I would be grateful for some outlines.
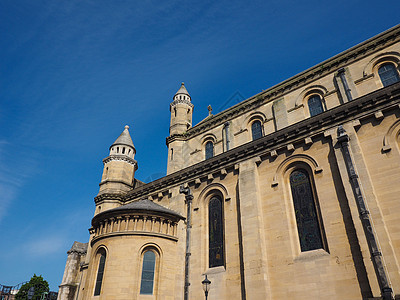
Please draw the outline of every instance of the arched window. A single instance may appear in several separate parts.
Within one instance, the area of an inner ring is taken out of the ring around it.
[[[310,115],[311,117],[319,114],[323,112],[324,111],[323,108],[321,98],[319,95],[312,95],[308,100],[308,104]]]
[[[144,253],[143,258],[142,272],[141,279],[140,294],[148,295],[152,295],[153,293],[154,279],[155,270],[156,256],[154,252],[150,250],[148,250]]]
[[[210,268],[224,265],[224,251],[223,240],[224,236],[223,219],[223,215],[222,200],[216,196],[210,199],[209,206],[209,266]]]
[[[395,66],[391,63],[386,63],[379,67],[378,72],[379,75],[382,83],[384,87],[388,86],[399,81],[400,81],[400,78]]]
[[[205,146],[205,159],[208,159],[213,157],[214,155],[214,146],[212,141],[208,141]]]
[[[315,202],[315,198],[312,189],[309,175],[307,171],[303,169],[297,169],[290,174],[290,183],[293,200],[300,244],[302,252],[323,248],[323,243],[322,239],[320,222],[318,216]]]
[[[101,291],[102,284],[104,271],[105,267],[106,257],[106,253],[104,249],[102,247],[98,252],[99,257],[100,255],[96,281],[94,293],[94,296],[100,295]]]
[[[261,138],[263,136],[262,129],[261,121],[257,120],[253,122],[251,126],[252,132],[252,139],[255,140]]]

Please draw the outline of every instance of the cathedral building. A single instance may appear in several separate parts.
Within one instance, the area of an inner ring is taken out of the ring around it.
[[[170,134],[166,140],[168,151],[167,176],[145,184],[134,177],[137,169],[136,150],[127,126],[109,149],[109,155],[105,158],[99,193],[95,198],[95,210],[88,243],[75,242],[68,254],[66,266],[59,292],[59,299],[205,299],[202,281],[210,280],[208,299],[400,299],[400,25],[384,32],[234,106],[214,115],[210,112],[209,116],[198,124],[192,124],[194,101],[183,83],[170,102]]]

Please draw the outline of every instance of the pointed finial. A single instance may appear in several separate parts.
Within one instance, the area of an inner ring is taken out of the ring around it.
[[[212,114],[212,108],[210,104],[207,108],[209,112],[209,116],[213,115]]]
[[[125,125],[125,129],[129,129],[129,126],[127,125]]]
[[[181,86],[184,86],[184,82],[183,83],[182,81]]]

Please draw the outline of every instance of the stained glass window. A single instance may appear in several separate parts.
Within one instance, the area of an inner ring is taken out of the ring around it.
[[[94,296],[100,295],[103,278],[104,271],[106,258],[106,254],[104,250],[105,249],[100,249],[99,252],[100,256],[98,269],[96,282],[95,287]]]
[[[251,126],[252,132],[252,139],[255,140],[261,138],[263,136],[262,131],[262,127],[261,122],[257,120],[258,121],[254,121]]]
[[[224,236],[223,221],[222,200],[218,197],[213,197],[209,203],[209,266],[210,268],[224,265],[224,253],[223,240]]]
[[[311,117],[319,114],[323,112],[323,108],[320,96],[318,95],[313,95],[315,96],[311,96],[308,100],[308,104],[310,115]]]
[[[307,172],[301,168],[292,172],[290,176],[290,183],[294,204],[295,213],[299,237],[300,241],[301,251],[308,251],[323,248],[323,244],[322,239],[320,225],[316,209],[314,197],[309,176]]]
[[[214,155],[214,147],[212,142],[210,141],[208,141],[205,146],[205,158],[208,159],[213,157]]]
[[[400,81],[400,78],[395,66],[393,64],[389,63],[385,63],[379,68],[378,73],[380,77],[382,83],[384,87],[388,86],[399,81]]]
[[[145,294],[149,295],[153,294],[154,277],[156,256],[154,252],[149,250],[144,253],[143,257],[143,261],[142,272],[141,281],[140,294]]]

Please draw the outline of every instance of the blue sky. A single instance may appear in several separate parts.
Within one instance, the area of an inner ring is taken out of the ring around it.
[[[128,124],[136,148],[139,167],[135,177],[148,183],[166,173],[167,152],[165,141],[169,127],[169,103],[183,80],[192,97],[195,124],[208,115],[207,105],[212,104],[214,114],[235,103],[241,96],[247,98],[399,23],[400,1],[233,1],[101,1],[73,0],[63,1],[37,0],[33,1],[1,0],[0,5],[0,148],[0,284],[13,285],[29,280],[34,273],[43,275],[53,290],[57,290],[63,275],[67,251],[75,240],[86,242],[94,207],[93,197],[97,194],[102,171],[102,159],[108,155],[108,148]]]

